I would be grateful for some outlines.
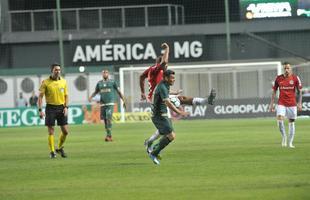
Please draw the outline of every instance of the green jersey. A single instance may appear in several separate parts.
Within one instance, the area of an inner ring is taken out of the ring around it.
[[[162,116],[167,115],[168,109],[167,111],[167,107],[164,101],[164,100],[169,98],[169,93],[170,87],[168,83],[164,81],[161,81],[156,87],[152,99],[152,107],[151,105],[153,116]]]
[[[107,79],[109,80],[101,80],[97,83],[95,91],[95,93],[99,93],[100,95],[100,103],[104,105],[114,105],[115,99],[115,93],[118,89],[118,87],[115,81],[113,80]]]

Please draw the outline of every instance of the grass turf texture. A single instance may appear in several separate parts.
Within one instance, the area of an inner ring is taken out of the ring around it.
[[[0,128],[0,199],[6,200],[13,199],[41,199],[75,200],[80,199],[124,199],[128,200],[147,199],[275,199],[310,199],[310,155],[309,120],[298,120],[296,124],[295,149],[281,148],[281,139],[274,119],[248,119],[244,120],[181,121],[173,123],[178,137],[162,153],[163,159],[160,166],[155,166],[147,156],[143,144],[144,139],[151,135],[155,129],[151,123],[140,123],[114,124],[113,129],[114,142],[110,143],[103,142],[103,125],[84,125],[70,126],[70,134],[65,145],[65,149],[69,157],[63,160],[59,155],[54,160],[50,160],[47,144],[47,131],[45,127],[5,128]],[[57,138],[58,138],[59,128],[57,128]]]

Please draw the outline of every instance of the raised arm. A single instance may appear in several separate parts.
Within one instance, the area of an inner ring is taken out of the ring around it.
[[[164,65],[168,64],[169,56],[169,45],[167,43],[163,43],[161,46],[164,50],[164,51],[161,62],[161,63],[159,64]]]

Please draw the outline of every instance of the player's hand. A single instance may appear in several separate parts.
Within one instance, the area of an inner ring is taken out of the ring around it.
[[[40,111],[39,114],[40,119],[43,119],[45,117],[45,113],[42,111]]]
[[[166,43],[162,43],[161,46],[163,49],[169,48],[169,45]]]
[[[187,112],[182,111],[178,114],[184,117],[188,116],[190,114]]]
[[[146,95],[143,93],[141,93],[141,101],[147,100],[146,99]]]
[[[64,116],[67,116],[68,114],[68,108],[66,106],[63,110]]]
[[[89,103],[90,102],[92,101],[92,97],[90,96],[88,99]]]
[[[177,95],[181,94],[183,91],[184,90],[181,89],[177,90]]]
[[[269,112],[275,112],[275,110],[273,104],[270,104],[269,107]]]
[[[302,104],[300,103],[297,104],[297,109],[298,111],[302,111]]]

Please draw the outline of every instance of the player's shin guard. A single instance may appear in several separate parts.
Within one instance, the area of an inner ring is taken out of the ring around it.
[[[66,135],[62,133],[61,133],[59,137],[58,149],[61,149],[62,148],[64,143],[66,139],[66,136],[68,135]]]
[[[293,146],[293,142],[295,133],[295,122],[289,122],[289,139],[288,143],[289,141],[289,146]]]
[[[206,98],[202,98],[196,97],[194,98],[193,99],[192,104],[195,105],[203,105],[207,104],[207,99]]]
[[[55,152],[54,141],[54,135],[48,135],[48,145],[51,152]]]
[[[284,122],[283,120],[279,120],[277,121],[278,123],[279,130],[282,136],[282,146],[286,146],[286,143],[287,139],[285,129]]]
[[[171,142],[168,137],[164,136],[160,139],[160,140],[158,144],[158,146],[157,144],[154,150],[153,150],[151,154],[155,156],[157,156],[160,152],[162,150]]]

